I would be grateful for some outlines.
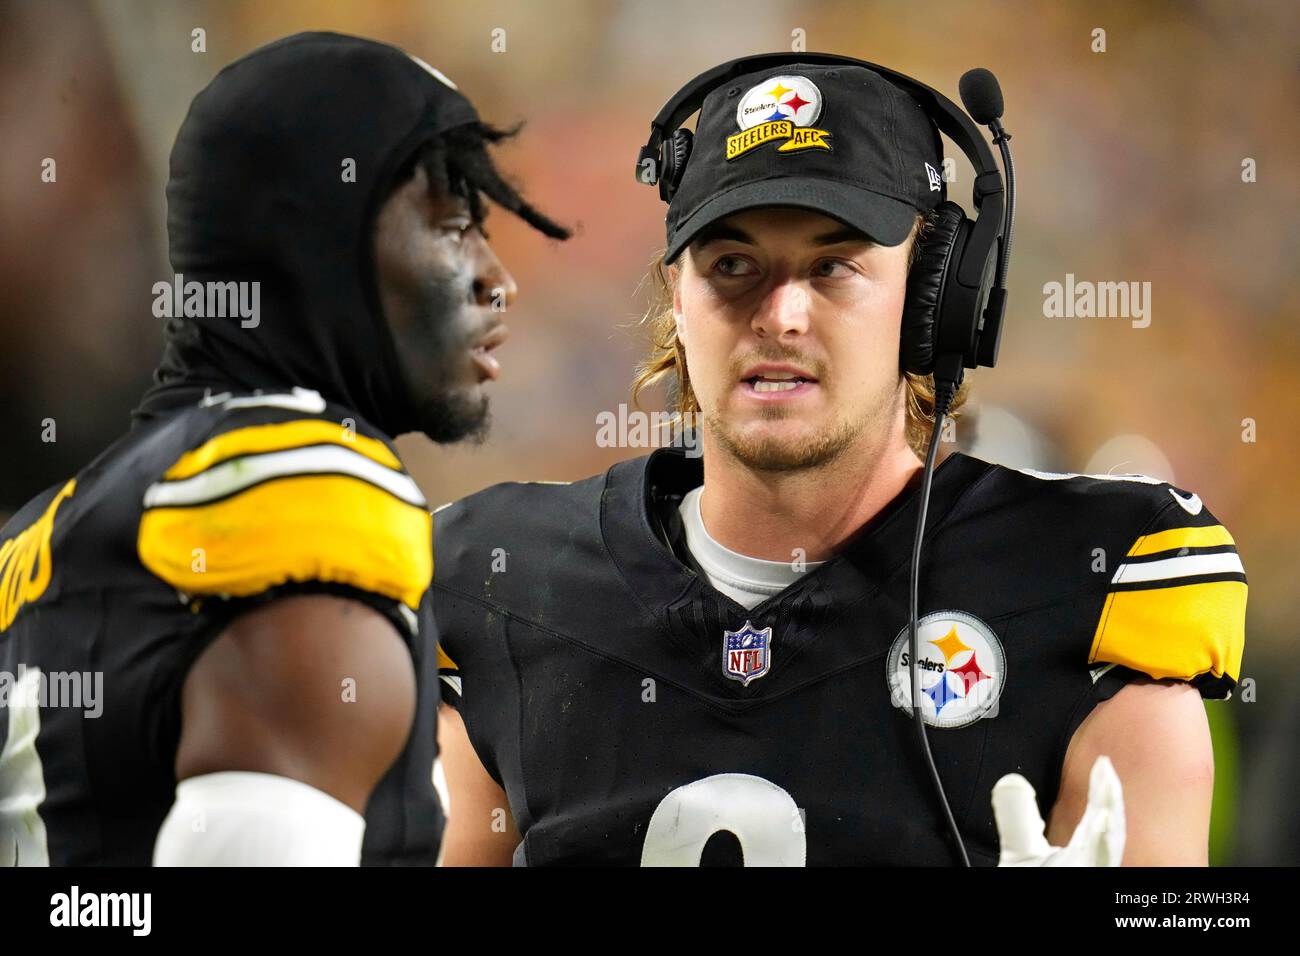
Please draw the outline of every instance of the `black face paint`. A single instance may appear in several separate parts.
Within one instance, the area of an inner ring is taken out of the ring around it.
[[[165,356],[137,413],[140,419],[199,400],[205,391],[308,388],[352,409],[392,436],[429,424],[452,428],[472,410],[430,408],[431,397],[414,399],[395,339],[380,308],[371,244],[374,218],[395,173],[424,143],[448,129],[479,120],[469,101],[402,50],[372,41],[328,33],[304,33],[277,41],[226,67],[194,100],[172,150],[167,196],[170,264],[187,282],[258,282],[258,321],[215,315],[173,317],[167,323]],[[428,332],[440,348],[446,344],[433,322]]]
[[[467,438],[484,439],[489,424],[488,400],[476,383],[466,380],[468,352],[484,329],[466,324],[464,304],[469,298],[473,272],[428,271],[417,285],[414,300],[414,318],[404,327],[394,325],[393,334],[407,391],[413,397],[419,429],[435,442],[452,442]]]

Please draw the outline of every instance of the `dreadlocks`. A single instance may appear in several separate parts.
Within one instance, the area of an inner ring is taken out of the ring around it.
[[[486,214],[484,195],[550,238],[568,239],[572,232],[547,217],[530,204],[500,176],[486,150],[486,146],[517,135],[523,123],[504,131],[482,121],[451,128],[425,145],[397,177],[397,183],[407,180],[417,161],[424,167],[432,189],[465,198],[469,205],[472,219],[480,229]]]

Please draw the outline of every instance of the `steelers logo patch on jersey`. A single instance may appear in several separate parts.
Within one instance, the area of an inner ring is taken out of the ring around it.
[[[918,662],[922,719],[930,726],[950,729],[964,727],[994,713],[1005,682],[1006,665],[1003,647],[993,630],[981,620],[965,612],[948,610],[925,615],[918,623]],[[911,713],[910,628],[904,627],[894,641],[887,659],[887,676],[893,705]]]
[[[830,151],[829,131],[813,127],[822,113],[823,97],[816,85],[807,77],[796,75],[784,75],[768,79],[750,88],[737,105],[737,122],[740,132],[726,139],[726,159],[730,161],[757,147],[774,140],[783,140],[776,149],[783,153],[813,148]]]

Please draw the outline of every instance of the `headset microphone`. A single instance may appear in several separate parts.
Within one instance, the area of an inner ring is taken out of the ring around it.
[[[1015,180],[1013,160],[1007,142],[1011,137],[1001,123],[1004,105],[1002,92],[995,76],[988,69],[976,68],[965,73],[959,82],[959,91],[963,104],[977,124],[989,127],[994,134],[993,140],[1000,148],[1006,191],[1006,220],[1000,241],[997,270],[982,323],[982,328],[992,325],[985,333],[981,334],[979,364],[993,365],[996,359],[1005,307],[1006,289],[1005,284],[1013,233],[1015,209]]]

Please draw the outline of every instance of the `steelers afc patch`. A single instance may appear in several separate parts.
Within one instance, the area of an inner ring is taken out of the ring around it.
[[[968,726],[983,717],[994,715],[1007,677],[1004,649],[993,630],[981,620],[965,612],[949,610],[928,614],[918,622],[918,670],[921,695],[921,715],[925,723],[936,728],[953,729]],[[911,715],[910,628],[904,627],[893,642],[885,665],[891,703]]]
[[[813,126],[821,116],[823,105],[822,93],[809,78],[798,75],[782,75],[767,79],[749,89],[740,100],[737,107],[736,122],[739,132],[727,137],[725,144],[725,159],[732,161],[756,148],[771,142],[779,142],[774,151],[785,154],[813,149],[831,151],[830,131]]]

